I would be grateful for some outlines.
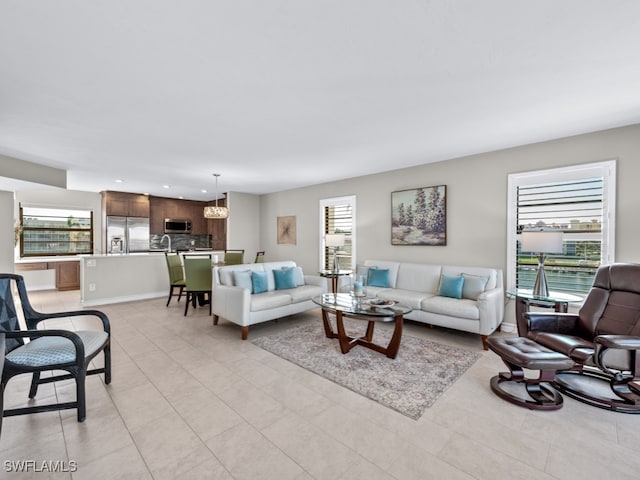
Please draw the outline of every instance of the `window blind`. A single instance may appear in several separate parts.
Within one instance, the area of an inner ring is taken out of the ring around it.
[[[548,255],[545,261],[545,268],[550,290],[562,292],[587,293],[591,287],[596,270],[601,265],[602,251],[603,200],[604,177],[585,178],[520,186],[517,187],[517,233],[530,229],[558,230],[563,232],[563,254]],[[518,240],[516,281],[518,288],[532,288],[536,275],[538,259],[535,253],[522,253]]]
[[[345,234],[345,245],[337,250],[338,261],[340,269],[350,269],[352,264],[352,250],[353,209],[351,204],[338,204],[334,205],[329,205],[324,207],[324,234]],[[325,247],[324,264],[324,269],[330,269],[333,265],[335,250],[330,247]]]

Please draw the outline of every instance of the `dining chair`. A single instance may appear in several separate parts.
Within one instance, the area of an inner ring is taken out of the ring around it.
[[[200,301],[201,305],[205,303],[205,297],[208,297],[209,313],[211,316],[212,280],[212,264],[211,255],[201,257],[185,256],[184,260],[185,282],[186,299],[184,315],[187,315],[189,304],[191,303],[194,309],[196,306],[196,301]]]
[[[169,254],[165,251],[165,256],[168,269],[170,283],[168,300],[165,306],[169,306],[171,299],[175,292],[175,289],[179,289],[178,298],[179,303],[185,287],[185,281],[183,267],[179,254]]]
[[[83,422],[86,417],[86,405],[85,380],[87,375],[103,373],[105,385],[111,383],[110,326],[109,319],[103,312],[96,310],[84,310],[48,313],[36,312],[30,303],[22,275],[2,273],[0,277],[0,331],[5,335],[5,354],[0,385],[0,396],[3,394],[10,379],[20,374],[32,374],[32,379],[28,396],[31,400],[36,396],[39,385],[70,379],[74,379],[76,387],[76,401],[32,405],[27,407],[8,409],[3,412],[3,417],[67,409],[77,409],[77,422]],[[42,321],[72,317],[97,317],[102,329],[72,331],[64,329],[38,328]],[[27,329],[22,329],[14,298],[16,290]],[[102,351],[104,358],[104,366],[89,369],[90,362]],[[41,372],[52,372],[62,370],[68,373],[57,374],[41,378]]]
[[[264,263],[265,259],[265,251],[258,251],[256,255],[255,262],[253,263]]]
[[[229,265],[244,264],[244,249],[234,249],[236,250],[226,249],[225,252],[224,261],[225,265]]]

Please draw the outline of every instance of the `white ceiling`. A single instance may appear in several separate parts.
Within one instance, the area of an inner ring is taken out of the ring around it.
[[[186,0],[0,1],[0,154],[68,170],[68,188],[87,191],[118,190],[208,200],[215,191],[214,173],[220,173],[219,190],[261,194],[640,122],[640,2],[633,0]]]

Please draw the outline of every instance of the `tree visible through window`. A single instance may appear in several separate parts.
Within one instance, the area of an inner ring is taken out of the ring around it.
[[[91,211],[48,208],[20,207],[20,224],[22,231],[20,237],[20,257],[93,254],[93,216]]]

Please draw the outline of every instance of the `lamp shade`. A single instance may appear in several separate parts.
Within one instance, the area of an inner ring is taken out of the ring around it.
[[[228,218],[229,214],[229,209],[224,206],[218,206],[218,178],[221,174],[214,173],[213,175],[216,180],[216,195],[215,206],[206,206],[203,213],[205,218],[210,219],[224,219]]]
[[[521,235],[521,252],[546,253],[563,253],[563,234],[559,231],[523,231]]]
[[[205,206],[204,209],[204,217],[210,219],[226,219],[229,215],[229,211],[227,207],[219,206]]]
[[[328,247],[337,247],[344,246],[345,244],[346,238],[344,234],[326,234],[325,237],[325,245]]]

